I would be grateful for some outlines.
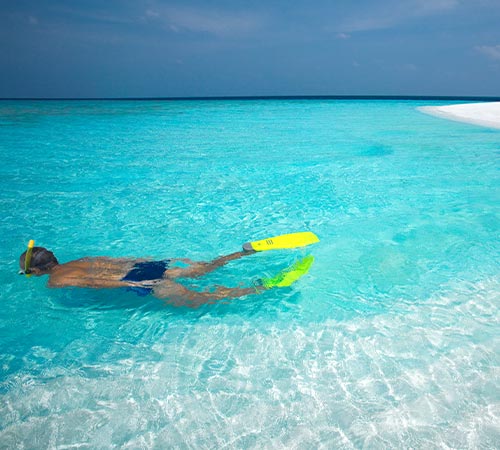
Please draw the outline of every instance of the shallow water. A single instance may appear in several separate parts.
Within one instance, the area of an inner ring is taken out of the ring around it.
[[[164,448],[432,448],[437,447],[492,448],[500,446],[498,382],[499,374],[499,193],[500,131],[442,120],[418,112],[415,107],[443,102],[306,100],[198,101],[0,102],[0,249],[0,396],[0,440],[5,447]],[[310,273],[290,288],[194,309],[178,308],[119,290],[47,289],[45,280],[16,276],[18,258],[30,238],[54,251],[61,262],[87,255],[177,257],[205,260],[237,250],[248,240],[301,230],[313,230],[322,242],[305,249],[256,254],[233,263],[195,283],[195,290],[218,284],[233,286],[271,275],[309,252],[316,257]]]

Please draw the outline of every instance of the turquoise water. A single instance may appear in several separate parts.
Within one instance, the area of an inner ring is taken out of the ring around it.
[[[6,448],[114,448],[446,448],[492,448],[500,446],[499,357],[500,131],[426,116],[415,109],[419,106],[445,104],[427,101],[237,100],[231,101],[156,101],[0,102],[0,265],[0,441]],[[313,230],[322,241],[306,249],[261,253],[236,261],[190,286],[200,290],[218,283],[234,287],[274,273],[308,253],[316,258],[310,273],[290,288],[194,309],[174,307],[154,298],[116,290],[47,289],[46,279],[18,277],[17,259],[30,238],[53,251],[62,262],[88,255],[178,257],[206,260],[240,249],[245,241],[301,230]]]

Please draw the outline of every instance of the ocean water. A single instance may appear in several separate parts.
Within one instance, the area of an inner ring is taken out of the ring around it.
[[[500,448],[499,342],[500,252],[500,131],[426,116],[415,109],[420,106],[445,104],[437,101],[366,101],[318,100],[108,101],[0,101],[0,366],[0,448],[297,448]],[[258,253],[237,261],[189,285],[200,291],[216,284],[249,286],[260,277],[272,275],[307,253],[316,257],[310,272],[291,287],[196,308],[175,307],[160,300],[120,290],[48,289],[44,278],[17,276],[18,259],[30,238],[53,251],[61,262],[86,256],[186,257],[204,261],[239,249],[245,241],[301,230],[313,230],[322,241],[304,249]]]

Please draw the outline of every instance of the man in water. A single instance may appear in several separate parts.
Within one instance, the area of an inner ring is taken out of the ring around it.
[[[20,274],[30,274],[36,276],[49,275],[48,286],[53,288],[70,287],[97,288],[128,288],[141,295],[146,295],[150,293],[159,298],[168,298],[173,304],[187,304],[194,306],[225,298],[234,298],[259,293],[267,289],[264,285],[248,288],[230,288],[222,286],[216,286],[214,291],[199,292],[188,289],[174,280],[182,278],[197,278],[215,270],[229,262],[254,253],[254,250],[246,250],[219,257],[209,262],[195,262],[188,259],[172,259],[157,261],[142,259],[112,258],[104,257],[88,257],[60,264],[52,252],[42,247],[31,247],[20,256],[19,263],[21,270]],[[188,263],[190,267],[169,267],[176,262]]]

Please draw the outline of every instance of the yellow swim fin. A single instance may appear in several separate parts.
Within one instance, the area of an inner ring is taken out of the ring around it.
[[[305,246],[319,242],[319,238],[312,232],[300,232],[296,233],[286,234],[261,240],[245,243],[242,248],[247,251],[264,251],[278,249],[287,249]]]

